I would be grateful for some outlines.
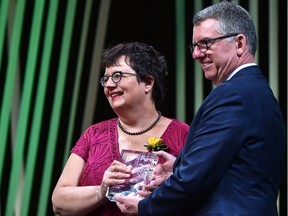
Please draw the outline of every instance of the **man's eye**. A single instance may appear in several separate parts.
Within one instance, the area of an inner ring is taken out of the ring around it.
[[[205,48],[206,47],[206,43],[204,42],[200,42],[202,43],[198,43],[197,46],[200,48]]]

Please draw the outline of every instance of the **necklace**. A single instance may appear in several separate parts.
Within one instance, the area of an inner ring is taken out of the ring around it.
[[[145,133],[152,129],[158,122],[159,121],[161,117],[161,114],[158,110],[157,113],[158,111],[158,116],[156,120],[147,128],[141,131],[137,132],[130,132],[123,128],[123,126],[121,124],[119,118],[118,121],[118,125],[121,130],[122,131],[127,134],[133,136],[140,135]]]

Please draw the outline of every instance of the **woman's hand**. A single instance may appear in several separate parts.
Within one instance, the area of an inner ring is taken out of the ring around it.
[[[115,159],[104,173],[103,178],[103,179],[100,186],[99,187],[97,195],[98,200],[102,203],[106,202],[107,200],[106,195],[108,188],[112,186],[124,184],[131,175],[131,170],[129,167],[122,163],[116,160]]]
[[[101,187],[102,187],[106,188],[106,192],[107,191],[107,187],[123,184],[127,181],[125,180],[131,176],[131,168],[120,162],[116,160],[114,160],[111,164],[109,168],[104,172],[102,183],[101,182]]]
[[[125,179],[129,178],[131,174],[131,168],[120,162],[116,160],[114,160],[111,164],[109,168],[105,171],[103,178],[102,185],[103,183],[106,187],[111,186],[117,185],[124,184],[126,180]]]

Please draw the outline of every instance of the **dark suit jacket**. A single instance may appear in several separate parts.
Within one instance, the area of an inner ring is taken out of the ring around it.
[[[276,204],[282,170],[284,165],[285,127],[283,119],[278,103],[258,66],[250,66],[241,70],[228,81],[223,82],[212,91],[206,98],[196,114],[190,129],[185,146],[175,162],[173,175],[169,178],[147,198],[138,203],[139,216],[147,216],[151,215],[164,216],[174,215],[197,216],[277,216],[277,208]]]

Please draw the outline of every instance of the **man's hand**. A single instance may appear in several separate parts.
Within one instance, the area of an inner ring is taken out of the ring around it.
[[[149,184],[143,186],[146,191],[146,193],[142,192],[139,194],[144,197],[145,197],[148,195],[156,188],[168,178],[173,172],[173,165],[176,159],[177,158],[167,152],[161,151],[157,151],[159,152],[154,152],[160,159],[160,163],[158,163],[155,170],[153,179],[151,180]]]
[[[115,197],[116,203],[118,207],[121,211],[123,213],[127,215],[138,215],[138,205],[139,201],[143,199],[143,197],[135,196],[128,196],[116,195]]]

